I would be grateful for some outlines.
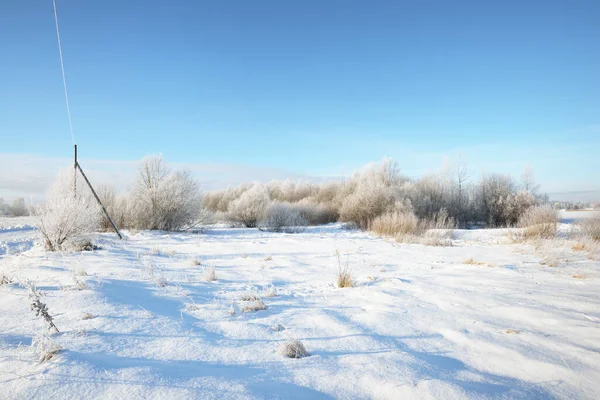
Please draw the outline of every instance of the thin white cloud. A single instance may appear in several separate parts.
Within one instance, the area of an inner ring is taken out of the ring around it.
[[[7,201],[11,201],[18,197],[24,197],[36,203],[44,199],[45,193],[61,169],[72,168],[73,163],[72,159],[44,157],[33,154],[0,153],[0,196]],[[190,170],[205,191],[234,186],[246,181],[259,181],[264,182],[275,179],[283,179],[288,178],[295,179],[308,178],[304,175],[276,168],[237,164],[201,163],[168,163],[173,168]],[[91,160],[79,160],[81,165],[92,184],[97,185],[104,183],[113,183],[118,193],[128,190],[135,179],[138,161],[108,160]]]

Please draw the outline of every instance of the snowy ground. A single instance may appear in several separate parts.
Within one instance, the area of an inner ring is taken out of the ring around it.
[[[32,217],[4,218],[0,217],[0,256],[8,254],[18,253],[32,248],[36,238],[36,234],[34,228],[34,222]]]
[[[452,248],[392,243],[361,232],[342,230],[337,224],[294,235],[261,232],[251,229],[218,228],[204,233],[129,233],[122,243],[109,234],[98,235],[96,242],[102,250],[71,254],[49,254],[36,247],[20,252],[0,253],[0,271],[15,281],[0,287],[0,398],[130,398],[134,399],[163,398],[285,398],[399,399],[404,398],[533,398],[598,399],[600,395],[600,262],[587,252],[571,250],[572,242],[556,241],[538,245],[510,244],[505,230],[457,231]],[[18,283],[28,279],[36,283],[60,332],[50,337],[64,349],[54,358],[42,364],[30,349],[31,339],[45,329],[44,321],[29,310],[28,291]],[[277,346],[290,337],[302,340],[311,355],[301,359],[285,359],[276,352]],[[351,268],[356,287],[341,289],[335,287],[338,264],[336,249]],[[267,310],[243,313],[245,293],[262,297]],[[204,281],[204,266],[215,266],[218,281]],[[0,240],[19,235],[5,229]]]

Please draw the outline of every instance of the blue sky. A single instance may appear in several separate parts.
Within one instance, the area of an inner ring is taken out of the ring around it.
[[[532,164],[542,188],[548,191],[600,190],[600,1],[225,1],[57,0],[65,65],[75,136],[83,157],[93,160],[131,161],[161,151],[168,161],[189,165],[234,165],[246,171],[270,169],[281,175],[330,176],[348,174],[367,162],[392,156],[408,174],[417,175],[440,166],[445,157],[462,153],[474,175],[484,172],[504,172],[518,175],[525,164]],[[3,0],[0,6],[0,88],[0,151],[12,160],[44,158],[67,159],[72,149],[63,95],[51,0]],[[0,175],[17,174],[16,167]]]

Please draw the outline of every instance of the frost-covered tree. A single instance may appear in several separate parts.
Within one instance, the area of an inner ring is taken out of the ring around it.
[[[150,156],[143,159],[139,168],[138,178],[131,196],[135,210],[133,226],[139,229],[166,230],[170,231],[180,229],[195,222],[200,210],[201,200],[198,183],[192,178],[189,172],[173,172],[163,160],[161,156]]]
[[[45,203],[35,207],[34,212],[36,219],[36,225],[41,235],[44,247],[50,251],[59,251],[63,249],[74,241],[85,235],[98,230],[101,218],[101,210],[86,188],[80,188],[75,194],[74,189],[73,174],[71,170],[61,172],[53,185],[48,192]]]

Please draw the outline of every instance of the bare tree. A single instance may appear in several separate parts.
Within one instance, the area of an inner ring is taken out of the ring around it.
[[[535,175],[532,166],[528,163],[524,168],[521,177],[521,182],[523,189],[533,194],[535,194],[539,188],[539,186],[536,182]]]

